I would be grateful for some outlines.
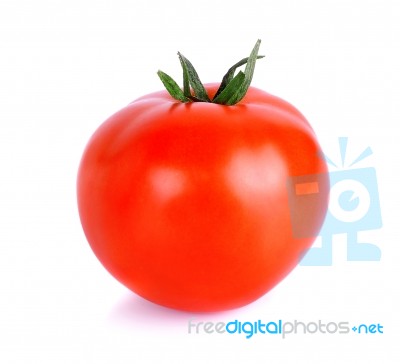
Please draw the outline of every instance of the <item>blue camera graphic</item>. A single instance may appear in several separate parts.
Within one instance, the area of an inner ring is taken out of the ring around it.
[[[301,259],[300,265],[311,266],[327,266],[332,265],[332,237],[336,234],[347,234],[347,261],[379,261],[381,257],[381,252],[379,247],[371,242],[358,242],[358,232],[378,229],[382,228],[382,221],[376,172],[373,167],[366,168],[345,169],[329,172],[330,185],[328,210],[322,227],[319,233],[321,241],[321,247],[311,247]],[[313,205],[318,197],[318,189],[309,195],[295,194],[296,186],[304,180],[313,180],[318,184],[318,176],[303,176],[299,177],[293,177],[289,183],[289,202],[291,210],[293,236],[299,238],[307,236],[306,232],[301,227],[302,223],[299,218],[294,212],[299,203]],[[347,138],[339,138],[343,168],[347,142]],[[350,166],[350,167],[373,153],[368,147]],[[338,167],[331,160],[325,157],[328,164]]]

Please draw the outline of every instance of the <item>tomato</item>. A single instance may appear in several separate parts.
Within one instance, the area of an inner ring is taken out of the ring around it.
[[[166,90],[139,98],[109,118],[92,136],[84,152],[78,172],[77,188],[78,206],[83,229],[93,251],[105,268],[121,283],[147,300],[172,308],[190,311],[213,311],[231,309],[245,305],[264,295],[292,270],[318,233],[326,212],[328,183],[326,162],[320,158],[321,150],[313,130],[302,114],[286,101],[250,86],[246,94],[239,104],[229,106],[205,102],[182,103],[173,99]],[[290,203],[290,180],[296,176],[318,176],[319,194],[312,208]],[[304,218],[308,236],[295,236],[292,227],[292,218]],[[218,84],[209,84],[204,87],[209,97],[217,92]]]

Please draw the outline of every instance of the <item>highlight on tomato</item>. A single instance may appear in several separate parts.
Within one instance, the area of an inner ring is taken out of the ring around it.
[[[165,72],[157,72],[166,89],[139,98],[117,112],[99,126],[87,144],[80,163],[77,181],[77,200],[82,227],[93,252],[104,266],[116,279],[141,297],[158,304],[175,309],[196,312],[227,310],[247,305],[265,294],[281,281],[297,264],[317,236],[324,219],[328,202],[329,181],[325,162],[316,135],[305,117],[291,104],[262,90],[250,86],[260,46],[259,39],[250,55],[230,67],[220,83],[203,84],[190,61],[178,52],[183,72],[183,89]],[[301,227],[298,233],[293,228],[293,221]]]

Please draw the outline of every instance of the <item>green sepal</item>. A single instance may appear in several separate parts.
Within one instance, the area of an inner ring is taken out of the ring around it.
[[[183,69],[184,81],[184,93],[186,97],[190,97],[190,90],[187,90],[187,84],[189,83],[193,90],[194,96],[197,100],[207,102],[211,102],[205,89],[195,69],[189,60],[180,53],[178,51],[178,55]]]
[[[166,89],[173,98],[182,102],[188,102],[191,100],[185,96],[184,93],[176,82],[167,74],[160,70],[157,73],[160,79],[164,85]]]
[[[229,105],[233,105],[237,102],[235,102],[238,98],[238,94],[240,90],[241,85],[244,83],[246,77],[244,72],[243,71],[239,71],[237,75],[233,77],[233,78],[217,97],[214,98],[212,102],[218,104]]]
[[[244,58],[232,66],[224,76],[222,80],[221,84],[212,101],[210,99],[205,88],[200,79],[194,67],[188,59],[178,52],[179,59],[183,70],[183,91],[173,79],[162,71],[158,71],[158,75],[169,93],[172,97],[180,101],[185,102],[193,101],[194,102],[206,102],[227,105],[234,105],[241,101],[246,94],[250,86],[253,77],[256,61],[265,56],[258,56],[261,40],[258,39],[249,57]],[[236,68],[246,64],[245,70],[240,72],[235,76]]]
[[[244,73],[244,77],[243,82],[239,85],[235,84],[235,88],[229,86],[229,84],[225,87],[224,91],[222,91],[220,95],[215,98],[212,102],[225,105],[233,105],[238,103],[246,94],[251,83],[254,72],[256,60],[257,60],[259,47],[260,47],[261,40],[257,40],[257,41],[247,61]],[[229,92],[223,92],[228,89],[229,88]],[[234,80],[232,79],[230,83]]]
[[[223,77],[222,81],[218,90],[214,96],[213,101],[214,103],[215,98],[224,90],[229,83],[234,77],[235,72],[237,68],[242,66],[246,64],[248,62],[249,58],[250,57],[246,57],[241,60],[232,66]],[[266,57],[262,55],[261,56],[257,56],[257,59],[260,59]]]

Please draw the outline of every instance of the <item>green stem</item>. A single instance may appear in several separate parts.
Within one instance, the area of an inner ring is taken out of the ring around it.
[[[178,52],[179,59],[183,70],[183,91],[171,77],[162,71],[158,71],[158,75],[170,95],[177,100],[183,102],[206,102],[227,105],[234,105],[241,101],[246,94],[251,83],[253,77],[255,66],[257,59],[265,57],[258,55],[261,40],[258,40],[255,45],[249,57],[243,59],[233,65],[224,76],[217,92],[211,101],[204,86],[200,80],[196,70],[188,59]],[[235,75],[236,68],[246,65],[244,72],[240,71]]]
[[[219,88],[214,97],[214,99],[224,90],[229,83],[234,77],[235,72],[237,68],[247,63],[250,57],[246,57],[241,60],[231,67],[228,71],[223,78]],[[257,59],[261,59],[265,56],[257,56]]]

